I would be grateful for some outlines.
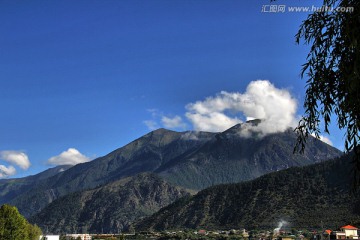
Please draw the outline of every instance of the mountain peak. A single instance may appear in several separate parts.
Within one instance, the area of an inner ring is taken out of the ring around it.
[[[170,132],[177,132],[175,131],[163,128],[159,128],[157,129],[152,131],[149,133],[162,134]]]
[[[258,126],[263,120],[261,119],[252,119],[254,120],[249,120],[245,122],[239,123],[228,129],[223,132],[223,133],[232,134],[239,133],[249,128]]]
[[[256,126],[264,120],[265,119],[251,119],[253,120],[248,120],[244,123],[246,124],[250,124],[254,126]]]
[[[164,128],[161,128],[157,129],[148,133],[139,139],[143,138],[148,139],[153,139],[153,140],[157,139],[157,140],[165,138],[169,138],[174,139],[172,138],[177,138],[178,135],[180,135],[180,133],[175,131],[169,130]]]

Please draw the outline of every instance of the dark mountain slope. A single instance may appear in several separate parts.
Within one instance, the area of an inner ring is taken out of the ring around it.
[[[151,132],[119,149],[112,152],[105,156],[86,163],[79,164],[65,171],[35,183],[23,190],[11,195],[7,202],[16,206],[22,214],[28,217],[40,211],[47,205],[56,199],[70,193],[95,188],[114,181],[143,172],[153,172],[158,173],[171,183],[190,189],[201,189],[215,184],[236,182],[253,179],[266,173],[283,169],[293,166],[301,166],[339,156],[340,151],[320,141],[311,138],[305,155],[296,155],[292,153],[297,136],[291,131],[273,134],[260,138],[255,134],[251,137],[246,138],[242,137],[242,131],[254,122],[237,125],[222,133],[192,132],[177,132],[161,129]]]
[[[289,130],[283,133],[271,134],[261,138],[254,135],[251,137],[242,137],[242,132],[245,128],[255,123],[249,123],[239,124],[224,132],[220,133],[194,151],[180,157],[175,161],[170,162],[157,170],[158,173],[175,184],[189,188],[202,189],[216,184],[237,182],[249,180],[256,178],[267,173],[284,169],[295,166],[302,166],[315,163],[336,157],[340,155],[340,151],[314,138],[310,137],[304,154],[293,154],[293,149],[297,138],[296,134]]]
[[[128,227],[130,222],[141,217],[147,216],[155,212],[161,208],[184,196],[189,195],[189,193],[183,189],[169,184],[159,177],[153,174],[141,174],[134,177],[131,177],[116,181],[96,189],[70,194],[64,197],[57,199],[38,214],[31,218],[31,222],[35,223],[45,230],[52,233],[77,232],[87,231],[93,233],[116,233]]]
[[[8,179],[1,179],[0,182],[0,204],[2,204],[8,202],[13,199],[20,194],[21,194],[28,191],[31,187],[39,182],[44,180],[55,175],[64,171],[73,166],[69,165],[61,165],[63,166],[58,166],[44,171],[35,175],[30,176],[22,178]]]
[[[160,230],[182,228],[196,228],[200,227],[213,229],[224,228],[253,228],[273,229],[280,220],[286,220],[295,228],[320,228],[322,223],[325,227],[334,228],[347,223],[360,224],[360,195],[351,195],[352,186],[349,161],[344,157],[339,159],[305,167],[297,167],[265,175],[252,181],[235,184],[219,185],[205,189],[194,196],[186,197],[162,209],[150,217],[136,224],[136,230],[153,229]]]
[[[56,176],[52,181],[56,182],[51,186],[57,189],[61,195],[64,193],[90,188],[128,176],[131,176],[143,172],[149,172],[154,171],[166,162],[183,153],[198,147],[214,135],[213,133],[201,133],[196,141],[185,138],[187,132],[181,133],[164,129],[160,129],[155,131],[151,132],[121,148],[120,148],[105,156],[97,159],[91,162],[77,165],[61,175]]]
[[[178,132],[162,129],[158,129],[114,151],[103,157],[98,158],[90,162],[79,164],[67,170],[43,181],[35,184],[26,192],[20,193],[14,198],[9,201],[13,205],[17,206],[19,210],[24,216],[28,217],[40,211],[48,204],[57,198],[73,192],[94,188],[116,180],[143,172],[149,172],[154,171],[162,165],[185,152],[194,150],[210,139],[215,133],[200,132],[196,133],[192,132]]]

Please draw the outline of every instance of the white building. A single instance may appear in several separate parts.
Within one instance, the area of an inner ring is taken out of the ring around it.
[[[40,240],[58,240],[60,239],[60,235],[41,235],[39,239]]]
[[[332,231],[330,235],[330,240],[347,239],[359,239],[358,232],[358,228],[355,227],[350,225],[347,225],[340,228],[341,231]],[[329,232],[327,231],[326,231],[327,233]]]
[[[355,227],[350,225],[347,225],[340,228],[340,229],[345,232],[345,235],[346,239],[358,239],[358,228]]]
[[[66,239],[68,240],[72,239],[76,239],[80,237],[81,240],[90,240],[92,239],[91,235],[87,234],[66,234]]]

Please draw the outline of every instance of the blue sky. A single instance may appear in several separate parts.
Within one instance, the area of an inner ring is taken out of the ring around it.
[[[0,138],[0,164],[11,172],[11,177],[19,177],[36,173],[52,166],[71,156],[80,161],[86,161],[102,156],[158,127],[169,127],[175,130],[200,130],[188,113],[196,107],[218,98],[226,102],[225,93],[237,93],[244,97],[250,82],[261,79],[268,80],[272,87],[290,93],[293,100],[297,101],[296,115],[301,115],[305,83],[300,77],[301,64],[305,62],[308,46],[295,45],[295,35],[300,24],[308,13],[302,12],[269,13],[260,11],[265,5],[308,6],[321,6],[320,2],[290,0],[271,3],[267,0],[246,1],[216,0],[154,0],[124,1],[117,0],[97,1],[0,1],[0,107],[1,111]],[[227,107],[221,114],[231,115],[231,120],[245,120],[246,114]],[[342,136],[337,130],[329,137],[335,146],[340,147]]]

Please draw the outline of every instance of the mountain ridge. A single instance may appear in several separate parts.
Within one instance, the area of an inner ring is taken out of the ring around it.
[[[313,138],[309,138],[310,145],[304,155],[293,155],[293,145],[296,140],[296,134],[289,130],[283,133],[272,134],[261,138],[245,138],[235,132],[230,134],[235,129],[243,125],[238,125],[226,131],[218,133],[187,131],[183,132],[177,132],[164,129],[155,130],[104,156],[87,163],[81,163],[53,176],[41,180],[28,187],[26,192],[19,192],[6,202],[18,207],[20,212],[27,217],[31,216],[39,212],[51,202],[70,193],[91,189],[107,184],[125,177],[133,176],[143,172],[153,172],[158,174],[171,184],[189,189],[199,190],[217,184],[243,181],[252,179],[269,172],[279,170],[293,166],[300,166],[310,164],[340,155],[340,151]]]
[[[42,172],[36,174],[21,178],[4,179],[0,179],[0,204],[4,203],[15,197],[20,192],[26,191],[35,183],[39,181],[44,180],[53,176],[72,167],[72,165],[62,165],[51,168],[50,168]]]
[[[186,132],[181,133],[164,129],[158,129],[147,134],[115,150],[104,156],[89,162],[79,164],[72,167],[66,171],[36,183],[24,194],[17,195],[8,202],[18,207],[20,212],[25,216],[28,217],[39,211],[54,200],[69,193],[94,188],[118,179],[134,175],[138,173],[152,171],[164,158],[171,159],[171,155],[178,155],[183,152],[196,147],[201,144],[214,134],[205,132],[198,133],[196,141],[185,137],[190,133]]]
[[[216,134],[213,138],[205,143],[193,152],[180,158],[178,162],[173,163],[172,166],[163,166],[167,168],[156,172],[162,176],[175,184],[180,184],[185,187],[200,189],[216,184],[231,182],[236,182],[250,180],[260,176],[265,173],[281,170],[293,166],[301,166],[332,158],[341,155],[339,151],[326,145],[318,139],[312,138],[308,140],[309,145],[304,154],[294,154],[293,150],[297,137],[290,129],[282,133],[270,134],[263,137],[242,137],[238,132],[243,125],[239,124],[221,133]],[[217,174],[221,174],[218,179],[214,178]],[[216,172],[209,173],[209,169]],[[188,178],[189,172],[192,172]]]
[[[187,190],[172,185],[168,183],[163,179],[152,173],[142,173],[134,176],[121,179],[91,190],[87,190],[80,192],[69,194],[54,201],[46,207],[38,214],[30,218],[30,222],[36,224],[50,233],[61,233],[69,231],[78,232],[85,232],[89,231],[93,233],[115,233],[130,228],[132,221],[139,217],[147,216],[165,206],[180,198],[190,194]]]
[[[309,166],[295,167],[264,175],[254,180],[238,183],[217,185],[205,189],[192,196],[185,197],[162,209],[153,215],[136,223],[135,228],[139,230],[163,230],[192,228],[225,229],[239,228],[256,229],[273,229],[280,220],[286,220],[292,227],[300,229],[313,228],[321,228],[322,224],[330,228],[335,228],[345,223],[351,223],[356,225],[360,224],[360,193],[352,193],[351,174],[350,157],[344,156],[332,161],[328,161]]]

